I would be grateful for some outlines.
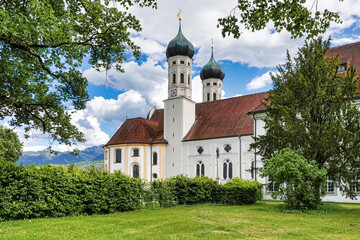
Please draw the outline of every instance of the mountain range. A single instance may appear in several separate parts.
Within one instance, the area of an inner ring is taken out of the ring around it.
[[[51,154],[48,150],[38,151],[30,151],[24,152],[18,163],[20,164],[22,163],[25,165],[31,164],[38,165],[52,164],[59,165],[65,165],[73,163],[86,162],[92,162],[102,160],[104,159],[104,152],[101,145],[99,146],[95,146],[87,148],[81,151],[78,156],[71,155],[70,152],[60,152],[57,154]]]

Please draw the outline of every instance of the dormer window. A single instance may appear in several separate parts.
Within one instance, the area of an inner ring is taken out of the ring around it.
[[[342,64],[341,63],[338,69],[338,72],[345,72],[347,68],[347,64],[345,63]]]
[[[201,146],[197,148],[197,152],[200,154],[202,154],[204,150],[203,147],[202,148]]]

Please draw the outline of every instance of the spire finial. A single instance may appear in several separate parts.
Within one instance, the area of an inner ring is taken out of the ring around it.
[[[213,49],[214,47],[213,42],[214,38],[212,34],[210,39],[211,41],[211,52],[212,50],[211,54],[211,58],[213,58]]]
[[[181,10],[180,8],[178,14],[177,12],[177,16],[179,20],[180,22],[181,20]]]

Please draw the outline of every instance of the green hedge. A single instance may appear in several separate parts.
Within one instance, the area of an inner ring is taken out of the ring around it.
[[[201,177],[191,178],[181,175],[164,180],[147,183],[141,179],[128,177],[118,172],[112,174],[93,168],[89,171],[77,168],[73,165],[68,167],[47,165],[38,167],[34,166],[17,166],[13,163],[0,164],[0,220],[27,219],[45,217],[58,217],[83,214],[102,214],[140,209],[142,207],[167,207],[179,204],[185,204],[189,205],[207,203],[234,204],[253,204],[261,195],[261,186],[258,182],[248,181],[236,178],[222,185],[207,177]]]
[[[139,179],[131,178],[120,173],[109,174],[103,171],[92,169],[89,171],[77,168],[73,166],[67,167],[47,165],[38,167],[34,166],[18,166],[8,163],[0,165],[0,219],[24,219],[44,217],[59,217],[71,215],[103,213],[110,213],[120,211],[127,211],[141,208],[141,199],[144,187],[144,183]]]

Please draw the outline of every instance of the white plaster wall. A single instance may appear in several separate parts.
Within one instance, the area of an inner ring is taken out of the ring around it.
[[[203,89],[203,102],[207,102],[207,95],[209,92],[210,96],[210,101],[213,101],[213,93],[216,93],[216,100],[222,99],[222,81],[221,79],[209,78],[211,79],[206,79],[202,81]],[[215,82],[218,85],[214,85]],[[211,85],[208,85],[209,84]]]
[[[201,160],[205,165],[205,175],[214,179],[217,177],[217,169],[216,148],[219,147],[219,174],[222,182],[227,182],[223,177],[223,164],[227,159],[231,161],[233,165],[233,177],[241,177],[249,180],[247,169],[250,165],[254,154],[248,151],[249,145],[252,141],[251,136],[243,136],[241,137],[233,137],[204,140],[190,141],[183,142],[184,148],[183,147],[184,155],[184,165],[186,166],[184,174],[186,174],[190,177],[196,177],[196,164]],[[223,149],[228,143],[231,147],[231,151],[227,152]],[[204,151],[201,155],[197,151],[199,146],[203,147]],[[241,143],[241,152],[240,149],[240,141]],[[241,159],[239,158],[241,153]]]
[[[323,198],[324,203],[325,202],[333,202],[354,203],[360,203],[360,195],[358,195],[357,200],[351,200],[350,198],[346,198],[341,191],[337,188],[336,188],[335,192],[326,194]],[[259,113],[261,114],[257,114],[253,117],[255,118],[254,122],[256,130],[256,136],[260,136],[265,134],[266,132],[264,126],[265,128],[265,123],[262,119],[266,116],[265,113]],[[270,192],[267,192],[266,188],[266,184],[268,184],[268,183],[267,179],[259,177],[259,172],[258,170],[257,181],[259,181],[262,185],[263,183],[263,199],[266,200],[273,200],[273,199]],[[261,156],[257,154],[256,159],[257,167],[260,168],[263,166],[261,160]],[[360,102],[355,102],[355,104],[359,104]]]
[[[168,60],[168,98],[171,98],[180,96],[184,96],[191,99],[192,97],[192,59],[186,56],[182,56],[179,55],[171,57]],[[183,73],[184,75],[184,83],[180,83],[180,74]],[[173,90],[174,88],[177,92],[177,96],[171,96],[171,90]],[[176,74],[176,82],[177,83],[173,84],[173,80],[172,78],[173,74]],[[190,84],[188,84],[188,76],[190,76]],[[184,64],[179,63],[184,60]],[[172,63],[175,62],[175,64]]]
[[[183,139],[193,125],[195,120],[195,105],[196,103],[189,99],[184,97],[175,98],[164,100],[164,133],[165,139],[169,142],[165,149],[165,167],[166,177],[175,176],[184,172],[183,169],[184,168],[183,163],[180,159],[183,159],[182,142]]]

